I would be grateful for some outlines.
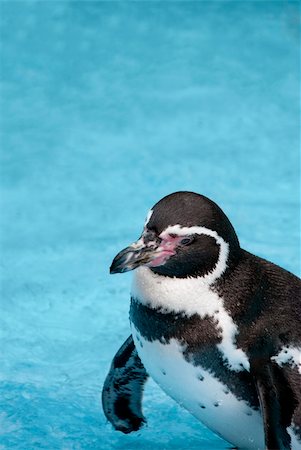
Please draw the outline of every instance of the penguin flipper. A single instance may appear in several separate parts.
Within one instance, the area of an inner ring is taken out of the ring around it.
[[[129,433],[133,431],[137,431],[146,421],[142,412],[142,398],[144,385],[148,377],[147,373],[137,353],[132,337],[131,335],[120,348],[114,357],[108,374],[105,380],[102,392],[102,400],[103,410],[106,417],[116,429],[124,433]]]
[[[282,388],[283,386],[283,380],[279,375],[277,368],[265,358],[259,358],[251,363],[251,372],[254,377],[260,402],[264,428],[266,450],[273,450],[277,449],[282,450],[290,450],[290,437],[286,429],[290,422],[286,423],[291,412],[286,404],[289,400],[288,395],[285,400],[285,393]],[[289,391],[287,393],[289,396]]]

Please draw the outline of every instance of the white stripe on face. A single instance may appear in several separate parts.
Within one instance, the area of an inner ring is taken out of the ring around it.
[[[168,227],[161,233],[159,237],[163,239],[166,238],[167,235],[174,234],[178,236],[187,236],[196,234],[201,235],[206,235],[214,238],[219,246],[220,248],[219,257],[216,265],[212,271],[205,275],[202,279],[205,282],[211,284],[219,278],[223,274],[227,267],[227,263],[229,252],[229,244],[220,237],[217,232],[212,230],[205,227],[198,226],[188,227],[182,227],[179,225],[174,225]]]
[[[150,209],[147,214],[144,225],[144,228],[146,228],[148,223],[149,223],[150,220],[153,213],[153,211],[154,210]]]

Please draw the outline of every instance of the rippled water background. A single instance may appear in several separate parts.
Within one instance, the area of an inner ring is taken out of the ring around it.
[[[28,449],[167,449],[222,449],[228,446],[167,397],[151,382],[146,389],[144,407],[149,425],[138,434],[126,436],[116,432],[106,422],[100,407],[100,389],[114,353],[129,333],[128,317],[130,274],[110,277],[107,269],[116,252],[138,237],[147,211],[162,196],[176,190],[192,190],[209,196],[223,208],[235,226],[243,247],[298,274],[300,270],[299,209],[300,162],[299,157],[299,3],[287,1],[182,1],[139,2],[12,1],[1,3],[1,144],[1,277],[0,448]]]

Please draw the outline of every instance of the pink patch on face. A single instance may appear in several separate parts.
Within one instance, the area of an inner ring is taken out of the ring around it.
[[[175,252],[165,251],[163,251],[159,253],[158,256],[147,264],[150,267],[155,267],[163,265],[169,257],[175,254]]]
[[[150,267],[157,267],[162,265],[172,256],[176,254],[176,248],[178,244],[183,238],[182,236],[167,235],[162,238],[162,241],[156,253],[157,253],[157,257],[156,257],[146,265]]]

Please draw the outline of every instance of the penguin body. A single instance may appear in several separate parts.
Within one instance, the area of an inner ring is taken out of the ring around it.
[[[300,280],[285,270],[241,249],[235,231],[226,216],[211,200],[193,193],[179,192],[162,199],[149,214],[141,238],[132,246],[121,252],[113,261],[112,272],[120,272],[136,268],[131,294],[130,318],[132,330],[133,352],[144,368],[143,378],[138,370],[142,385],[149,374],[164,391],[215,432],[239,448],[252,449],[301,449],[301,331]],[[132,431],[130,414],[143,422],[141,408],[142,386],[135,405],[130,407],[131,394],[121,392],[116,398],[127,398],[127,408],[122,413],[127,424],[124,428],[127,432]],[[110,384],[107,380],[104,391],[103,400],[107,417],[114,424],[118,415],[108,393]],[[114,379],[114,361],[109,376]]]

